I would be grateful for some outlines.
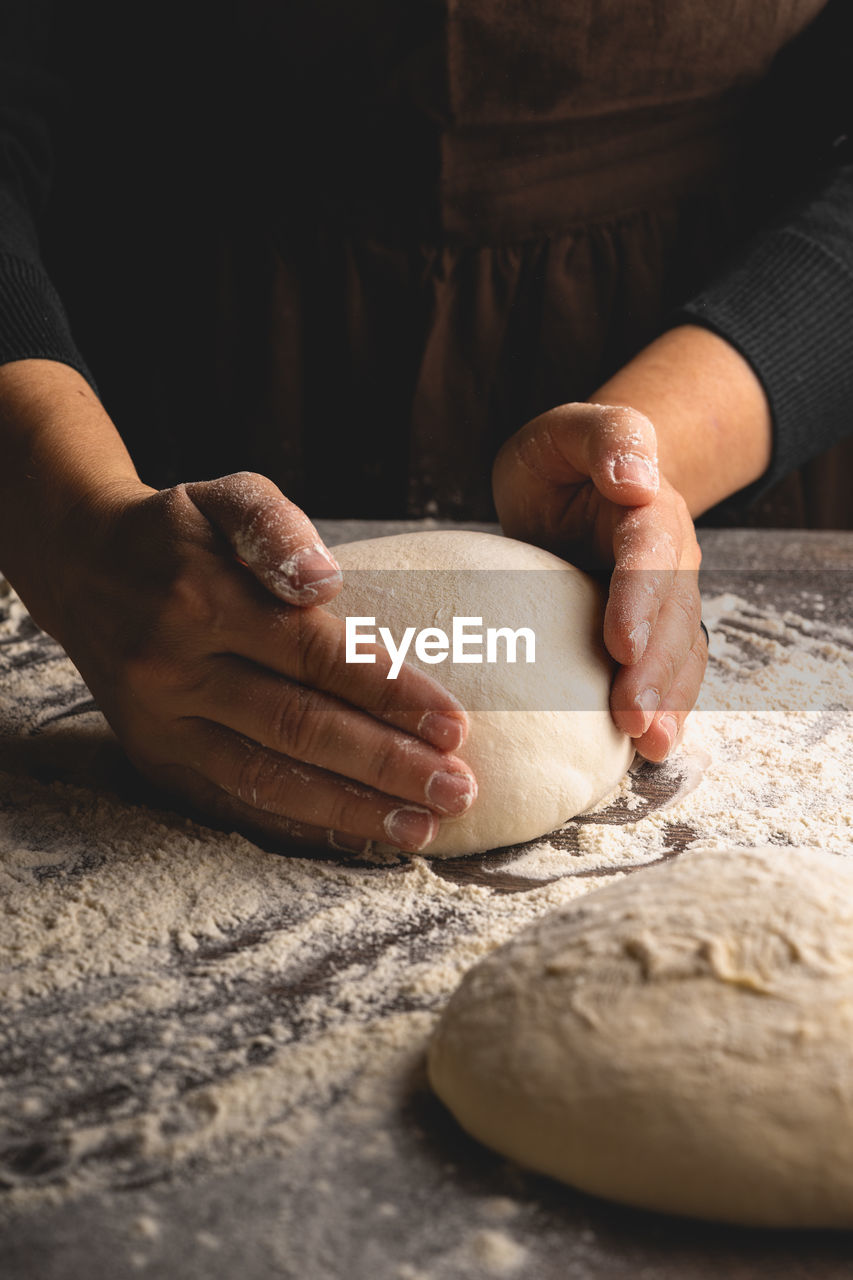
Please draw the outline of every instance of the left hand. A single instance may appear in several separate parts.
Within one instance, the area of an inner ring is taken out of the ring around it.
[[[669,754],[698,695],[707,663],[707,643],[700,628],[701,608],[697,577],[701,553],[685,500],[659,472],[656,435],[651,422],[640,412],[626,407],[579,403],[560,406],[531,421],[505,443],[496,458],[493,475],[494,499],[503,530],[509,536],[540,545],[589,570],[612,568],[604,626],[604,643],[619,667],[611,689],[611,710],[616,726],[634,738],[639,753],[658,762]]]

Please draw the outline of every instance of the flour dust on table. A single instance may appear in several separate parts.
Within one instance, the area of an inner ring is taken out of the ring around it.
[[[683,742],[666,767],[636,766],[597,809],[531,845],[465,859],[379,856],[372,863],[277,855],[234,833],[210,829],[140,798],[126,781],[118,748],[69,660],[32,623],[12,591],[0,595],[0,989],[0,1239],[15,1239],[61,1220],[109,1242],[116,1274],[169,1274],[164,1254],[181,1226],[199,1252],[246,1268],[251,1247],[266,1250],[252,1274],[315,1276],[312,1259],[334,1255],[325,1275],[353,1259],[350,1274],[399,1278],[405,1265],[433,1280],[488,1276],[484,1232],[498,1232],[527,1251],[526,1267],[544,1276],[594,1274],[595,1243],[561,1228],[564,1213],[590,1214],[562,1187],[558,1217],[543,1185],[442,1126],[424,1074],[425,1050],[442,1009],[468,969],[544,914],[688,848],[768,845],[813,845],[842,856],[850,852],[853,758],[852,634],[844,621],[820,606],[812,574],[805,590],[781,606],[749,587],[706,594],[712,665]],[[263,1240],[240,1231],[266,1203]],[[137,1226],[140,1216],[161,1223],[160,1241]]]

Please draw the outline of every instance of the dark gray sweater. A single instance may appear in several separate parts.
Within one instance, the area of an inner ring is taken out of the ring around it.
[[[144,12],[99,2],[85,6],[87,34],[96,29],[102,49],[132,47],[152,82],[147,101],[128,114],[122,62],[76,43],[80,17],[42,0],[7,0],[0,13],[0,363],[34,356],[64,362],[97,384],[108,408],[117,400],[142,472],[156,484],[196,476],[192,456],[181,452],[181,420],[213,410],[211,388],[187,386],[184,401],[158,371],[158,350],[165,345],[192,369],[193,352],[211,339],[217,287],[208,270],[218,236],[252,234],[251,205],[259,197],[245,121],[234,124],[240,71],[228,43],[228,4],[146,6]],[[774,451],[770,470],[743,498],[756,496],[789,471],[851,432],[853,414],[853,3],[831,0],[817,22],[778,59],[766,136],[792,174],[790,198],[697,295],[684,300],[669,322],[703,324],[724,337],[748,359],[767,391],[774,419]],[[87,245],[98,245],[100,277],[90,292],[98,301],[87,310]],[[134,153],[132,180],[122,158]],[[112,310],[123,322],[110,332]]]

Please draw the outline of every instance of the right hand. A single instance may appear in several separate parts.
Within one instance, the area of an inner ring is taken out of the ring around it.
[[[63,525],[58,580],[62,583],[49,628],[68,652],[136,767],[149,779],[220,822],[275,838],[364,852],[375,839],[414,853],[436,837],[441,817],[462,814],[476,797],[476,782],[468,766],[455,755],[468,731],[465,712],[457,701],[431,677],[405,665],[395,681],[386,680],[387,655],[378,651],[376,664],[344,663],[344,623],[317,606],[335,596],[342,586],[341,572],[308,518],[261,475],[244,473],[156,492],[145,487],[115,495],[97,512],[77,509]]]
[[[698,696],[708,659],[708,643],[702,631],[698,572],[702,554],[685,500],[659,471],[655,428],[645,415],[626,406],[571,402],[538,416],[507,441],[496,458],[493,477],[495,503],[505,534],[551,549],[581,567],[611,570],[603,633],[604,644],[618,666],[611,686],[610,707],[616,727],[633,738],[637,750],[649,760],[662,761],[671,751]]]

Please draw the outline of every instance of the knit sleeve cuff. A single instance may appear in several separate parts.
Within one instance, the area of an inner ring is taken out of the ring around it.
[[[749,362],[767,393],[773,420],[774,440],[770,467],[760,479],[716,509],[743,509],[785,475],[851,432],[853,413],[853,271],[832,252],[795,228],[785,227],[772,231],[721,279],[678,310],[670,320],[671,325],[690,323],[703,325],[725,339]]]
[[[63,306],[50,280],[42,268],[26,259],[0,253],[0,364],[23,359],[45,359],[67,364],[79,372],[98,394],[95,382],[74,342]]]

